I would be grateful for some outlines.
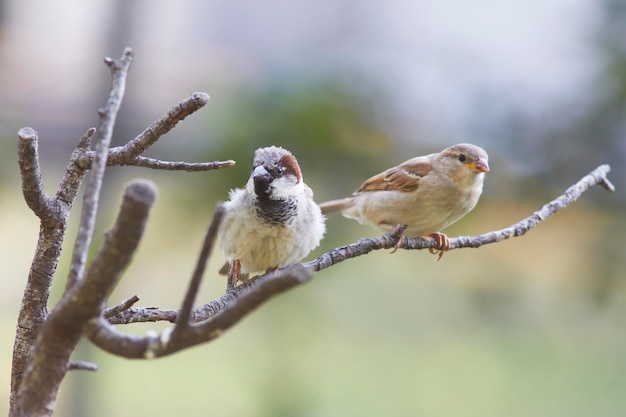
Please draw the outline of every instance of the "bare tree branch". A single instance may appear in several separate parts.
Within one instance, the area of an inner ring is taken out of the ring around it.
[[[130,308],[139,301],[139,296],[135,295],[125,300],[121,303],[117,305],[110,308],[105,309],[103,313],[104,317],[107,318],[120,314]]]
[[[404,225],[400,225],[391,233],[385,234],[377,238],[363,238],[354,243],[334,249],[320,256],[315,260],[305,263],[305,266],[315,271],[319,271],[330,267],[346,260],[367,254],[374,250],[395,248],[401,236],[402,231],[407,227]],[[436,247],[436,242],[431,238],[423,239],[415,239],[422,244],[414,249],[423,249],[431,247]],[[404,241],[408,240],[405,237]]]
[[[208,94],[200,92],[196,92],[173,107],[162,117],[154,122],[139,135],[124,146],[111,149],[110,157],[110,165],[127,165],[126,161],[131,161],[138,156],[156,142],[159,138],[167,133],[176,126],[176,124],[192,113],[201,108],[208,102],[210,98]]]
[[[83,279],[67,290],[59,302],[41,325],[27,366],[17,393],[15,408],[15,416],[41,416],[51,414],[60,384],[69,368],[69,359],[83,333],[83,326],[90,319],[101,315],[105,300],[118,281],[137,247],[142,236],[150,209],[154,201],[156,192],[152,183],[138,182],[127,187],[117,219],[111,231],[107,233],[105,241],[92,262]]]
[[[167,329],[165,333],[168,339],[173,341],[185,338],[189,330],[191,322],[193,305],[197,295],[207,262],[211,254],[224,213],[224,207],[220,204],[216,208],[211,222],[206,234],[201,251],[180,311],[176,311],[176,326],[170,329]],[[128,336],[115,330],[104,320],[107,316],[103,314],[103,319],[92,320],[87,327],[86,333],[98,341],[93,343],[101,343],[108,347],[111,344],[119,344],[127,349],[132,346],[133,350],[139,352],[144,356],[151,354],[146,350],[155,343],[151,340],[156,336],[150,335],[143,339],[132,336]],[[121,312],[117,314],[118,318],[122,313]]]
[[[19,164],[24,197],[28,205],[40,219],[39,235],[34,257],[30,268],[19,312],[13,351],[11,371],[10,416],[14,415],[17,392],[22,382],[24,372],[27,366],[30,355],[41,325],[45,320],[48,314],[47,304],[50,292],[50,286],[57,267],[66,228],[66,220],[69,213],[69,204],[61,204],[59,200],[47,197],[44,192],[39,165],[37,150],[37,134],[33,129],[25,128],[18,132],[18,144]]]
[[[611,168],[607,165],[601,165],[565,191],[565,193],[548,203],[530,216],[504,229],[472,237],[464,236],[449,239],[450,243],[450,250],[462,248],[476,248],[486,244],[495,243],[513,237],[521,236],[554,214],[565,208],[575,201],[590,188],[596,185],[600,185],[610,191],[614,190],[613,184],[608,180],[607,175]],[[322,270],[347,259],[363,255],[373,250],[382,249],[390,249],[396,245],[397,240],[392,234],[373,239],[362,239],[353,244],[335,249],[306,264],[316,271]],[[405,238],[401,247],[405,249],[423,249],[436,248],[437,244],[436,240],[432,238]]]
[[[192,172],[213,170],[233,166],[236,162],[232,160],[194,163],[178,161],[164,161],[140,155],[181,121],[189,115],[203,107],[210,100],[207,93],[196,92],[191,96],[183,100],[169,110],[159,119],[154,122],[140,134],[123,146],[115,147],[108,150],[107,166],[137,166],[155,169]],[[92,150],[78,154],[72,158],[75,164],[85,170],[90,169],[95,154]]]
[[[143,167],[154,169],[168,170],[173,171],[185,171],[190,172],[205,171],[229,167],[235,165],[235,161],[231,160],[199,163],[194,163],[179,161],[164,161],[146,157],[138,156],[119,165],[125,165]]]
[[[457,249],[467,247],[478,247],[485,244],[498,242],[511,237],[521,236],[552,215],[565,208],[576,200],[590,188],[596,185],[600,185],[610,191],[614,191],[614,187],[607,177],[610,167],[606,165],[601,165],[568,189],[563,194],[544,206],[527,218],[507,228],[473,237],[462,237],[450,238],[451,249]],[[319,271],[349,259],[365,255],[373,250],[388,249],[394,248],[405,225],[400,225],[395,231],[377,238],[363,238],[354,243],[334,249],[309,262],[303,264],[304,268],[313,271]],[[240,291],[258,291],[247,287],[258,280],[265,280],[263,275],[239,286],[233,290],[210,302],[194,309],[191,315],[191,322],[199,322],[209,319],[214,320],[215,316],[226,310],[235,311],[242,311],[232,307],[240,302]],[[174,310],[151,308],[133,308],[117,315],[109,317],[109,323],[114,324],[126,324],[140,322],[166,321],[173,322],[177,320],[179,312]],[[426,249],[436,247],[436,241],[431,238],[404,238],[403,249]]]
[[[93,127],[88,129],[82,137],[72,153],[64,176],[60,182],[58,190],[56,194],[56,198],[68,206],[68,210],[71,207],[81,185],[87,170],[76,163],[76,160],[89,151],[92,143],[92,138],[96,131]]]
[[[223,206],[217,205],[214,216],[206,235],[200,255],[181,309],[176,316],[176,326],[166,329],[160,334],[151,334],[141,337],[125,334],[117,330],[103,317],[91,320],[86,327],[86,333],[92,342],[101,348],[115,354],[131,358],[151,358],[168,354],[217,338],[225,331],[268,299],[292,287],[308,281],[313,275],[313,271],[298,264],[270,273],[232,289],[219,300],[219,305],[223,306],[211,319],[199,325],[190,325],[199,320],[199,312],[192,313],[193,304],[200,285],[206,263],[211,253],[224,212]]]
[[[46,214],[49,209],[49,197],[44,193],[39,163],[38,150],[38,138],[37,133],[31,128],[28,127],[18,130],[18,162],[21,174],[23,195],[26,202],[29,207],[40,218]]]
[[[157,307],[132,307],[126,310],[109,317],[105,316],[108,322],[113,325],[164,321],[174,323],[177,321],[180,310],[174,309],[161,309]],[[202,320],[196,320],[192,311],[192,321],[196,322]]]
[[[109,149],[116,119],[125,91],[127,74],[133,59],[133,51],[127,47],[120,59],[105,58],[105,63],[110,67],[112,76],[112,85],[106,107],[99,111],[100,117],[100,124],[97,135],[95,152],[90,174],[86,187],[80,223],[74,247],[67,285],[68,289],[82,278],[89,248],[93,235],[101,188],[109,154]]]
[[[179,331],[188,327],[190,323],[190,318],[195,301],[206,266],[214,245],[221,222],[225,212],[223,205],[220,204],[215,208],[213,218],[207,231],[199,257],[181,308],[176,327],[171,337],[178,335]]]
[[[206,318],[199,309],[193,309],[193,306],[207,262],[211,254],[224,213],[224,207],[220,204],[215,208],[213,218],[207,231],[199,257],[180,311],[178,310],[162,310],[155,308],[149,308],[139,309],[130,307],[138,297],[136,296],[116,306],[105,310],[104,316],[111,324],[129,324],[131,319],[134,322],[143,321],[150,322],[166,320],[173,323],[178,322],[177,328],[186,328],[190,322],[197,322]],[[141,316],[141,320],[137,320],[137,316]],[[153,315],[152,313],[158,313],[158,316]]]
[[[221,297],[224,307],[208,320],[201,323],[177,330],[173,328],[167,328],[159,334],[152,332],[144,336],[138,336],[122,333],[102,317],[92,319],[88,324],[85,332],[88,337],[95,345],[108,352],[122,357],[138,359],[149,359],[167,355],[217,338],[267,300],[289,289],[307,282],[313,275],[313,271],[298,263],[282,269],[268,273],[240,285]]]
[[[98,365],[89,362],[83,361],[73,361],[68,364],[68,371],[79,370],[87,371],[91,371],[94,372],[98,370]]]

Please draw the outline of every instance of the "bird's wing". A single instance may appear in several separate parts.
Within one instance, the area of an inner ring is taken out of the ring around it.
[[[426,157],[418,157],[409,160],[396,167],[391,168],[366,180],[354,194],[373,191],[384,190],[395,190],[405,192],[415,191],[418,187],[420,179],[432,171],[432,166]]]

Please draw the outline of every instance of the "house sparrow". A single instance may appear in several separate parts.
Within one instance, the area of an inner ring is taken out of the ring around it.
[[[229,266],[228,270],[229,282],[235,285],[239,279],[248,279],[246,274],[276,269],[299,261],[317,247],[325,232],[325,219],[319,207],[313,200],[313,191],[304,183],[298,162],[290,152],[280,147],[272,146],[258,149],[255,153],[252,172],[245,188],[231,190],[229,201],[224,204],[225,214],[219,232],[221,247],[225,253]]]
[[[379,227],[389,232],[394,230],[398,224],[408,225],[395,248],[401,247],[404,236],[412,237],[427,236],[437,239],[437,249],[430,249],[431,253],[439,253],[439,259],[450,246],[446,235],[438,232],[455,222],[472,210],[477,203],[483,188],[484,173],[489,170],[487,153],[480,147],[470,144],[457,144],[437,153],[412,158],[365,181],[352,197],[326,202],[319,205],[325,215],[340,210],[345,217],[355,219],[360,223]]]

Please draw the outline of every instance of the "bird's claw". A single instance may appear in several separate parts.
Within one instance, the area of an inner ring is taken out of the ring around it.
[[[405,240],[405,236],[404,234],[400,234],[400,235],[397,242],[393,247],[393,249],[390,253],[392,254],[396,252],[398,249],[403,247]]]
[[[429,253],[436,255],[438,254],[437,261],[439,261],[445,252],[450,249],[450,243],[448,238],[445,234],[436,232],[427,236],[436,240],[437,246],[429,249]]]

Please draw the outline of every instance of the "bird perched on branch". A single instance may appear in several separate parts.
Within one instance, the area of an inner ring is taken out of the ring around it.
[[[430,249],[431,253],[439,253],[439,259],[449,247],[448,237],[439,231],[454,223],[469,212],[476,206],[483,189],[484,173],[489,170],[487,153],[480,147],[470,144],[458,144],[447,148],[440,152],[413,158],[368,179],[350,197],[319,204],[324,214],[340,211],[344,217],[355,219],[360,223],[379,227],[388,232],[393,231],[399,223],[408,225],[395,248],[401,247],[405,235],[409,237],[428,236],[437,239],[437,249]]]
[[[301,170],[295,157],[288,151],[280,147],[272,146],[258,149],[255,153],[251,175],[244,188],[231,190],[229,201],[224,204],[225,214],[219,232],[222,247],[228,260],[228,272],[229,280],[234,286],[240,278],[245,280],[249,273],[268,271],[294,263],[302,259],[318,246],[325,232],[325,219],[319,207],[313,200],[313,192],[303,181]]]

